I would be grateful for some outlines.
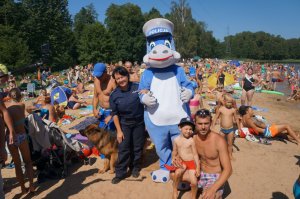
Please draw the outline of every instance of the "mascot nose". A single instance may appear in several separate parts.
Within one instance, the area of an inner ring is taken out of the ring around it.
[[[161,53],[167,54],[168,52],[168,50],[165,50]]]
[[[153,54],[157,54],[157,51],[155,50],[154,49]]]

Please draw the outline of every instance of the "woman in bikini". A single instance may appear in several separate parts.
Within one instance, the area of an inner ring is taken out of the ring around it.
[[[8,144],[8,148],[12,156],[12,158],[15,164],[15,170],[17,179],[20,183],[22,194],[29,192],[27,191],[34,192],[35,188],[33,184],[33,168],[31,159],[29,146],[27,142],[27,137],[24,126],[25,118],[25,107],[24,103],[20,102],[21,100],[21,94],[19,88],[14,88],[9,91],[9,96],[11,100],[5,103],[8,111],[12,118],[14,127],[15,128],[16,136],[13,144]],[[25,162],[26,173],[29,179],[29,189],[25,187],[25,181],[21,166],[21,160],[19,150],[20,150],[24,164]]]
[[[268,125],[255,119],[253,116],[254,116],[252,108],[250,106],[246,106],[242,105],[239,109],[239,113],[242,117],[241,121],[243,126],[249,129],[250,134],[258,135],[262,134],[263,136],[268,138],[275,137],[280,134],[284,131],[287,131],[287,134],[297,141],[298,145],[300,144],[300,139],[299,137],[292,129],[289,124],[276,124]]]
[[[250,67],[249,67],[246,72],[244,79],[243,77],[242,86],[243,90],[242,91],[241,101],[241,105],[245,105],[247,99],[248,103],[247,103],[250,107],[252,104],[252,99],[254,95],[255,91],[255,86],[261,83],[261,79],[260,81],[257,76],[253,74],[253,69]]]

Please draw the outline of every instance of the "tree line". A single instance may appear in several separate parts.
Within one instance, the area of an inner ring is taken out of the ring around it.
[[[145,22],[155,17],[164,17],[174,22],[174,38],[177,50],[185,59],[197,55],[201,57],[265,59],[265,60],[300,59],[300,38],[288,39],[262,32],[244,32],[225,37],[223,43],[213,37],[213,32],[207,30],[205,22],[195,20],[192,15],[191,9],[186,0],[173,1],[170,6],[170,12],[163,15],[154,7],[144,14],[139,6],[129,3],[121,5],[111,4],[106,11],[106,17],[104,23],[97,21],[98,15],[93,4],[84,7],[72,18],[68,9],[68,0],[0,0],[0,62],[8,66],[11,70],[23,68],[34,63],[42,62],[57,68],[64,68],[78,64],[83,65],[100,61],[109,63],[124,60],[136,61],[141,62],[146,52],[146,40],[141,29]]]

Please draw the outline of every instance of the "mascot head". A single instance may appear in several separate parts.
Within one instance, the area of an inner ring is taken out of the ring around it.
[[[149,66],[153,68],[164,68],[176,63],[180,58],[180,54],[175,51],[175,46],[172,34],[173,32],[174,26],[172,22],[166,19],[160,18],[150,20],[145,23],[143,27],[143,31],[146,37],[147,41],[147,53],[142,60]]]

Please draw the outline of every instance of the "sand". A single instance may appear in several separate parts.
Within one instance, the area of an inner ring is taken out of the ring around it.
[[[273,140],[270,146],[249,142],[241,138],[237,138],[235,144],[239,150],[235,148],[233,154],[235,159],[232,163],[233,169],[233,173],[229,180],[227,188],[227,198],[232,199],[238,198],[249,199],[255,199],[259,198],[266,199],[272,198],[277,199],[293,198],[292,190],[294,182],[300,173],[300,147],[295,144],[288,141]],[[172,188],[172,182],[161,184],[152,182],[150,176],[151,171],[158,168],[158,160],[154,150],[147,150],[145,159],[144,166],[141,172],[141,177],[137,179],[129,178],[116,185],[112,185],[110,181],[115,176],[107,173],[98,175],[97,170],[104,163],[101,159],[93,157],[90,165],[85,165],[78,163],[70,166],[68,175],[65,179],[57,180],[50,180],[40,184],[36,183],[37,189],[35,195],[30,195],[22,196],[22,198],[69,198],[80,199],[85,198],[94,199],[112,199],[127,198],[134,199],[171,198]],[[265,117],[272,123],[289,123],[296,131],[300,132],[300,109],[299,102],[285,102],[286,97],[275,95],[257,93],[254,97],[254,104],[260,107],[267,108],[269,112],[256,112]],[[2,169],[2,174],[4,179],[6,198],[20,198],[20,189],[17,185],[17,183],[13,169]],[[84,117],[62,128],[68,132],[74,133],[77,131],[69,131],[68,128],[82,121]],[[190,198],[189,192],[181,192],[179,198]],[[77,115],[79,111],[70,111]],[[207,101],[203,102],[207,107]]]

